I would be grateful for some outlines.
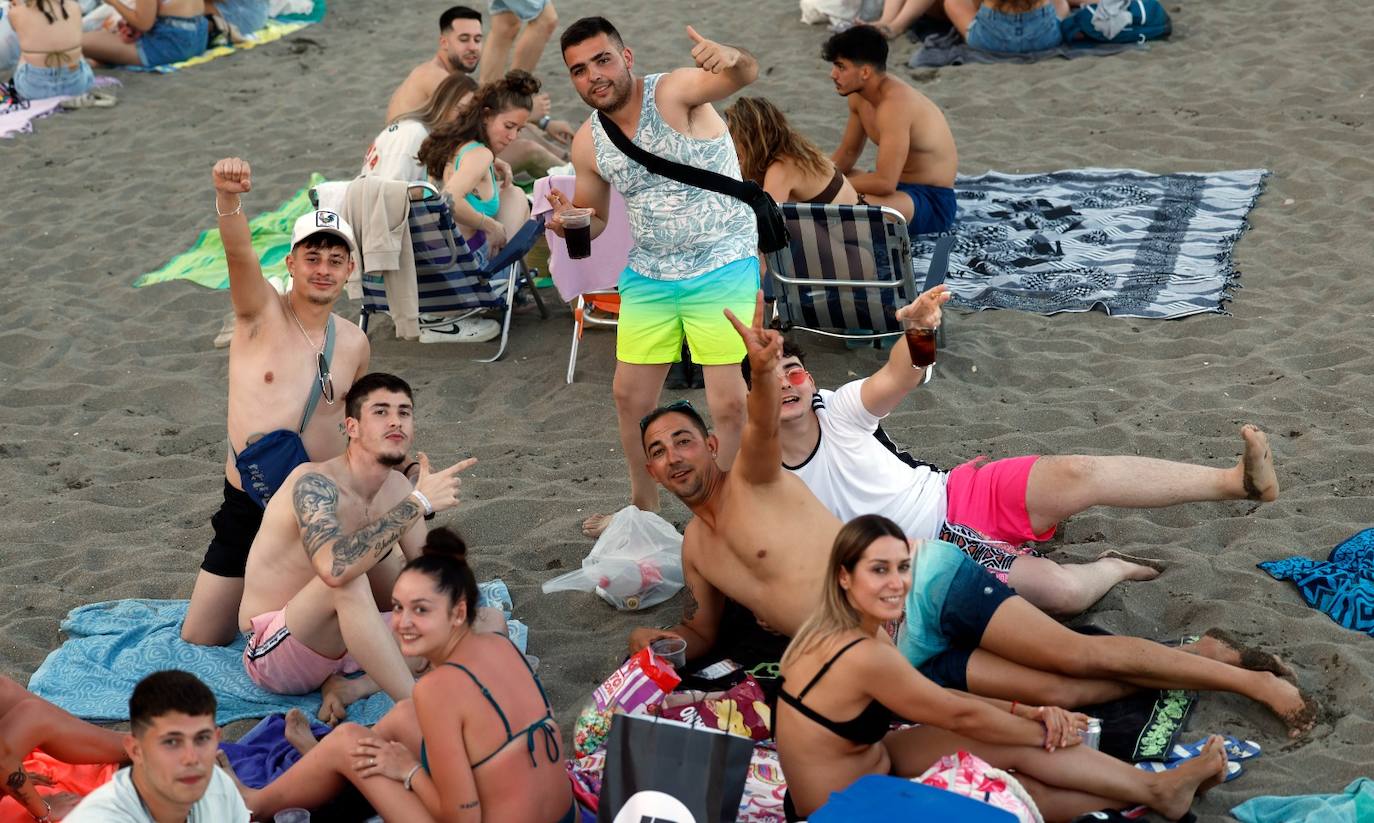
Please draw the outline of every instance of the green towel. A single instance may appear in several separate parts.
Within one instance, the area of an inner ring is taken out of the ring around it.
[[[253,247],[259,258],[263,274],[279,291],[283,291],[289,276],[283,260],[290,250],[290,236],[295,219],[313,209],[308,195],[311,188],[325,180],[322,174],[312,173],[308,184],[275,210],[259,214],[249,221]],[[141,275],[132,283],[136,288],[158,283],[184,279],[212,289],[226,289],[230,285],[223,246],[218,229],[203,231],[190,249],[176,256],[160,269]]]

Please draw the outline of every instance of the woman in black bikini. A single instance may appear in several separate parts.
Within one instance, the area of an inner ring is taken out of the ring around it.
[[[783,680],[775,722],[778,753],[789,785],[788,820],[811,814],[833,793],[867,774],[919,775],[940,757],[960,750],[971,752],[996,767],[1014,771],[1048,821],[1069,820],[1083,812],[1145,804],[1171,820],[1187,813],[1196,792],[1220,781],[1227,764],[1220,737],[1210,738],[1202,755],[1167,773],[1149,774],[1077,743],[1086,718],[1054,707],[1035,707],[976,697],[936,686],[912,667],[891,642],[882,624],[900,618],[910,584],[911,550],[901,529],[883,516],[865,515],[848,522],[836,537],[821,606],[796,635],[780,663]],[[888,732],[895,718],[926,725]]]
[[[736,147],[743,179],[756,181],[777,201],[853,205],[859,202],[857,193],[848,181],[814,143],[792,128],[780,110],[764,97],[740,97],[724,111],[725,119]]]
[[[405,656],[427,658],[433,669],[416,683],[411,700],[401,702],[372,730],[346,723],[325,737],[282,777],[260,790],[240,788],[253,815],[266,819],[287,806],[318,807],[338,793],[347,781],[353,783],[386,821],[529,821],[533,823],[572,823],[577,813],[560,748],[560,733],[540,682],[521,654],[506,636],[473,632],[469,619],[477,607],[478,591],[462,539],[445,528],[430,533],[422,556],[408,563],[393,588],[393,628]]]

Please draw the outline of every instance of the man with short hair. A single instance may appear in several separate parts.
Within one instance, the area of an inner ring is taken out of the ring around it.
[[[329,460],[345,449],[343,398],[356,378],[365,373],[371,352],[366,335],[354,324],[331,312],[354,266],[355,241],[350,227],[332,211],[309,212],[296,221],[285,262],[293,287],[283,296],[263,277],[241,199],[252,187],[251,165],[239,158],[224,158],[212,170],[219,229],[225,252],[234,314],[233,335],[229,351],[227,435],[223,503],[211,521],[214,532],[195,583],[181,635],[189,643],[224,646],[235,638],[246,560],[268,499],[292,468],[307,460]]]
[[[426,105],[441,82],[453,72],[476,73],[482,53],[483,38],[481,13],[467,6],[458,5],[445,10],[439,20],[439,36],[438,47],[433,57],[415,67],[393,93],[387,107],[386,122],[390,123],[399,115],[419,109]]]
[[[707,402],[717,427],[719,463],[727,469],[733,461],[743,423],[745,389],[737,365],[745,350],[720,311],[727,305],[744,314],[752,307],[759,280],[758,235],[755,214],[742,201],[655,175],[616,146],[603,123],[608,121],[640,148],[668,159],[740,179],[739,163],[731,136],[712,103],[734,94],[757,77],[758,63],[745,51],[708,40],[687,26],[695,66],[638,78],[634,72],[634,56],[611,23],[600,17],[587,17],[567,27],[561,38],[562,53],[575,89],[596,112],[576,133],[572,152],[577,181],[571,202],[555,189],[548,194],[553,211],[548,227],[563,237],[562,213],[573,207],[592,208],[591,236],[600,235],[609,216],[611,187],[623,194],[634,244],[619,283],[621,303],[617,335],[617,363],[613,387],[620,439],[630,474],[632,504],[645,511],[658,509],[658,490],[638,455],[643,451],[636,422],[655,407],[670,365],[680,359],[684,336],[694,361],[704,367]],[[594,538],[608,525],[610,515],[593,515],[583,523],[583,533]]]
[[[885,37],[873,26],[857,25],[826,40],[821,56],[833,65],[830,75],[838,93],[848,98],[848,119],[840,144],[831,157],[837,168],[849,178],[863,204],[893,207],[903,214],[911,235],[945,232],[956,222],[957,206],[953,187],[957,173],[958,157],[954,139],[944,115],[934,102],[905,82],[885,71],[889,48]],[[871,140],[878,147],[875,169],[866,173],[855,168],[866,143]]]
[[[117,771],[111,781],[93,791],[64,819],[70,823],[247,823],[251,816],[232,778],[215,765],[221,736],[215,722],[216,702],[213,692],[194,676],[183,671],[169,670],[152,673],[137,684],[129,700],[130,728],[124,744],[132,765]]]
[[[460,473],[477,461],[470,458],[439,472],[431,472],[425,454],[419,454],[420,474],[414,486],[396,469],[406,460],[414,435],[412,390],[403,380],[390,374],[372,373],[358,379],[345,400],[348,446],[342,455],[329,461],[305,463],[294,470],[268,506],[248,560],[245,593],[239,612],[240,628],[250,636],[243,655],[246,672],[260,686],[274,693],[299,694],[314,691],[332,678],[361,669],[396,701],[410,696],[414,677],[387,625],[392,587],[405,561],[419,555],[425,541],[424,515],[453,508],[459,503]],[[376,686],[338,679],[340,704],[321,707],[328,720],[342,718],[342,707]]]

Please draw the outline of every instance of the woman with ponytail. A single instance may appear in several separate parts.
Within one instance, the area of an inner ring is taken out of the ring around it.
[[[451,195],[454,218],[472,249],[484,262],[503,247],[529,216],[528,197],[513,183],[510,165],[495,158],[514,141],[529,118],[534,96],[539,90],[539,81],[525,71],[509,72],[502,80],[480,87],[456,120],[433,131],[420,147],[417,157],[433,180],[442,181],[445,192]]]
[[[392,628],[406,657],[427,659],[431,670],[417,682],[410,700],[400,702],[372,731],[353,723],[339,726],[280,778],[260,791],[239,787],[256,819],[269,819],[283,807],[320,807],[351,781],[386,821],[528,821],[532,823],[571,823],[577,816],[561,752],[560,733],[540,682],[521,653],[505,635],[473,631],[478,599],[476,579],[466,560],[466,545],[456,533],[443,528],[430,532],[423,554],[406,564],[394,587]]]

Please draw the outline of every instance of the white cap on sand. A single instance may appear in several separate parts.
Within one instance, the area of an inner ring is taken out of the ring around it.
[[[334,234],[344,240],[351,251],[356,252],[357,247],[351,227],[335,212],[321,209],[306,213],[297,219],[292,230],[291,247],[293,248],[308,237],[320,233]]]

